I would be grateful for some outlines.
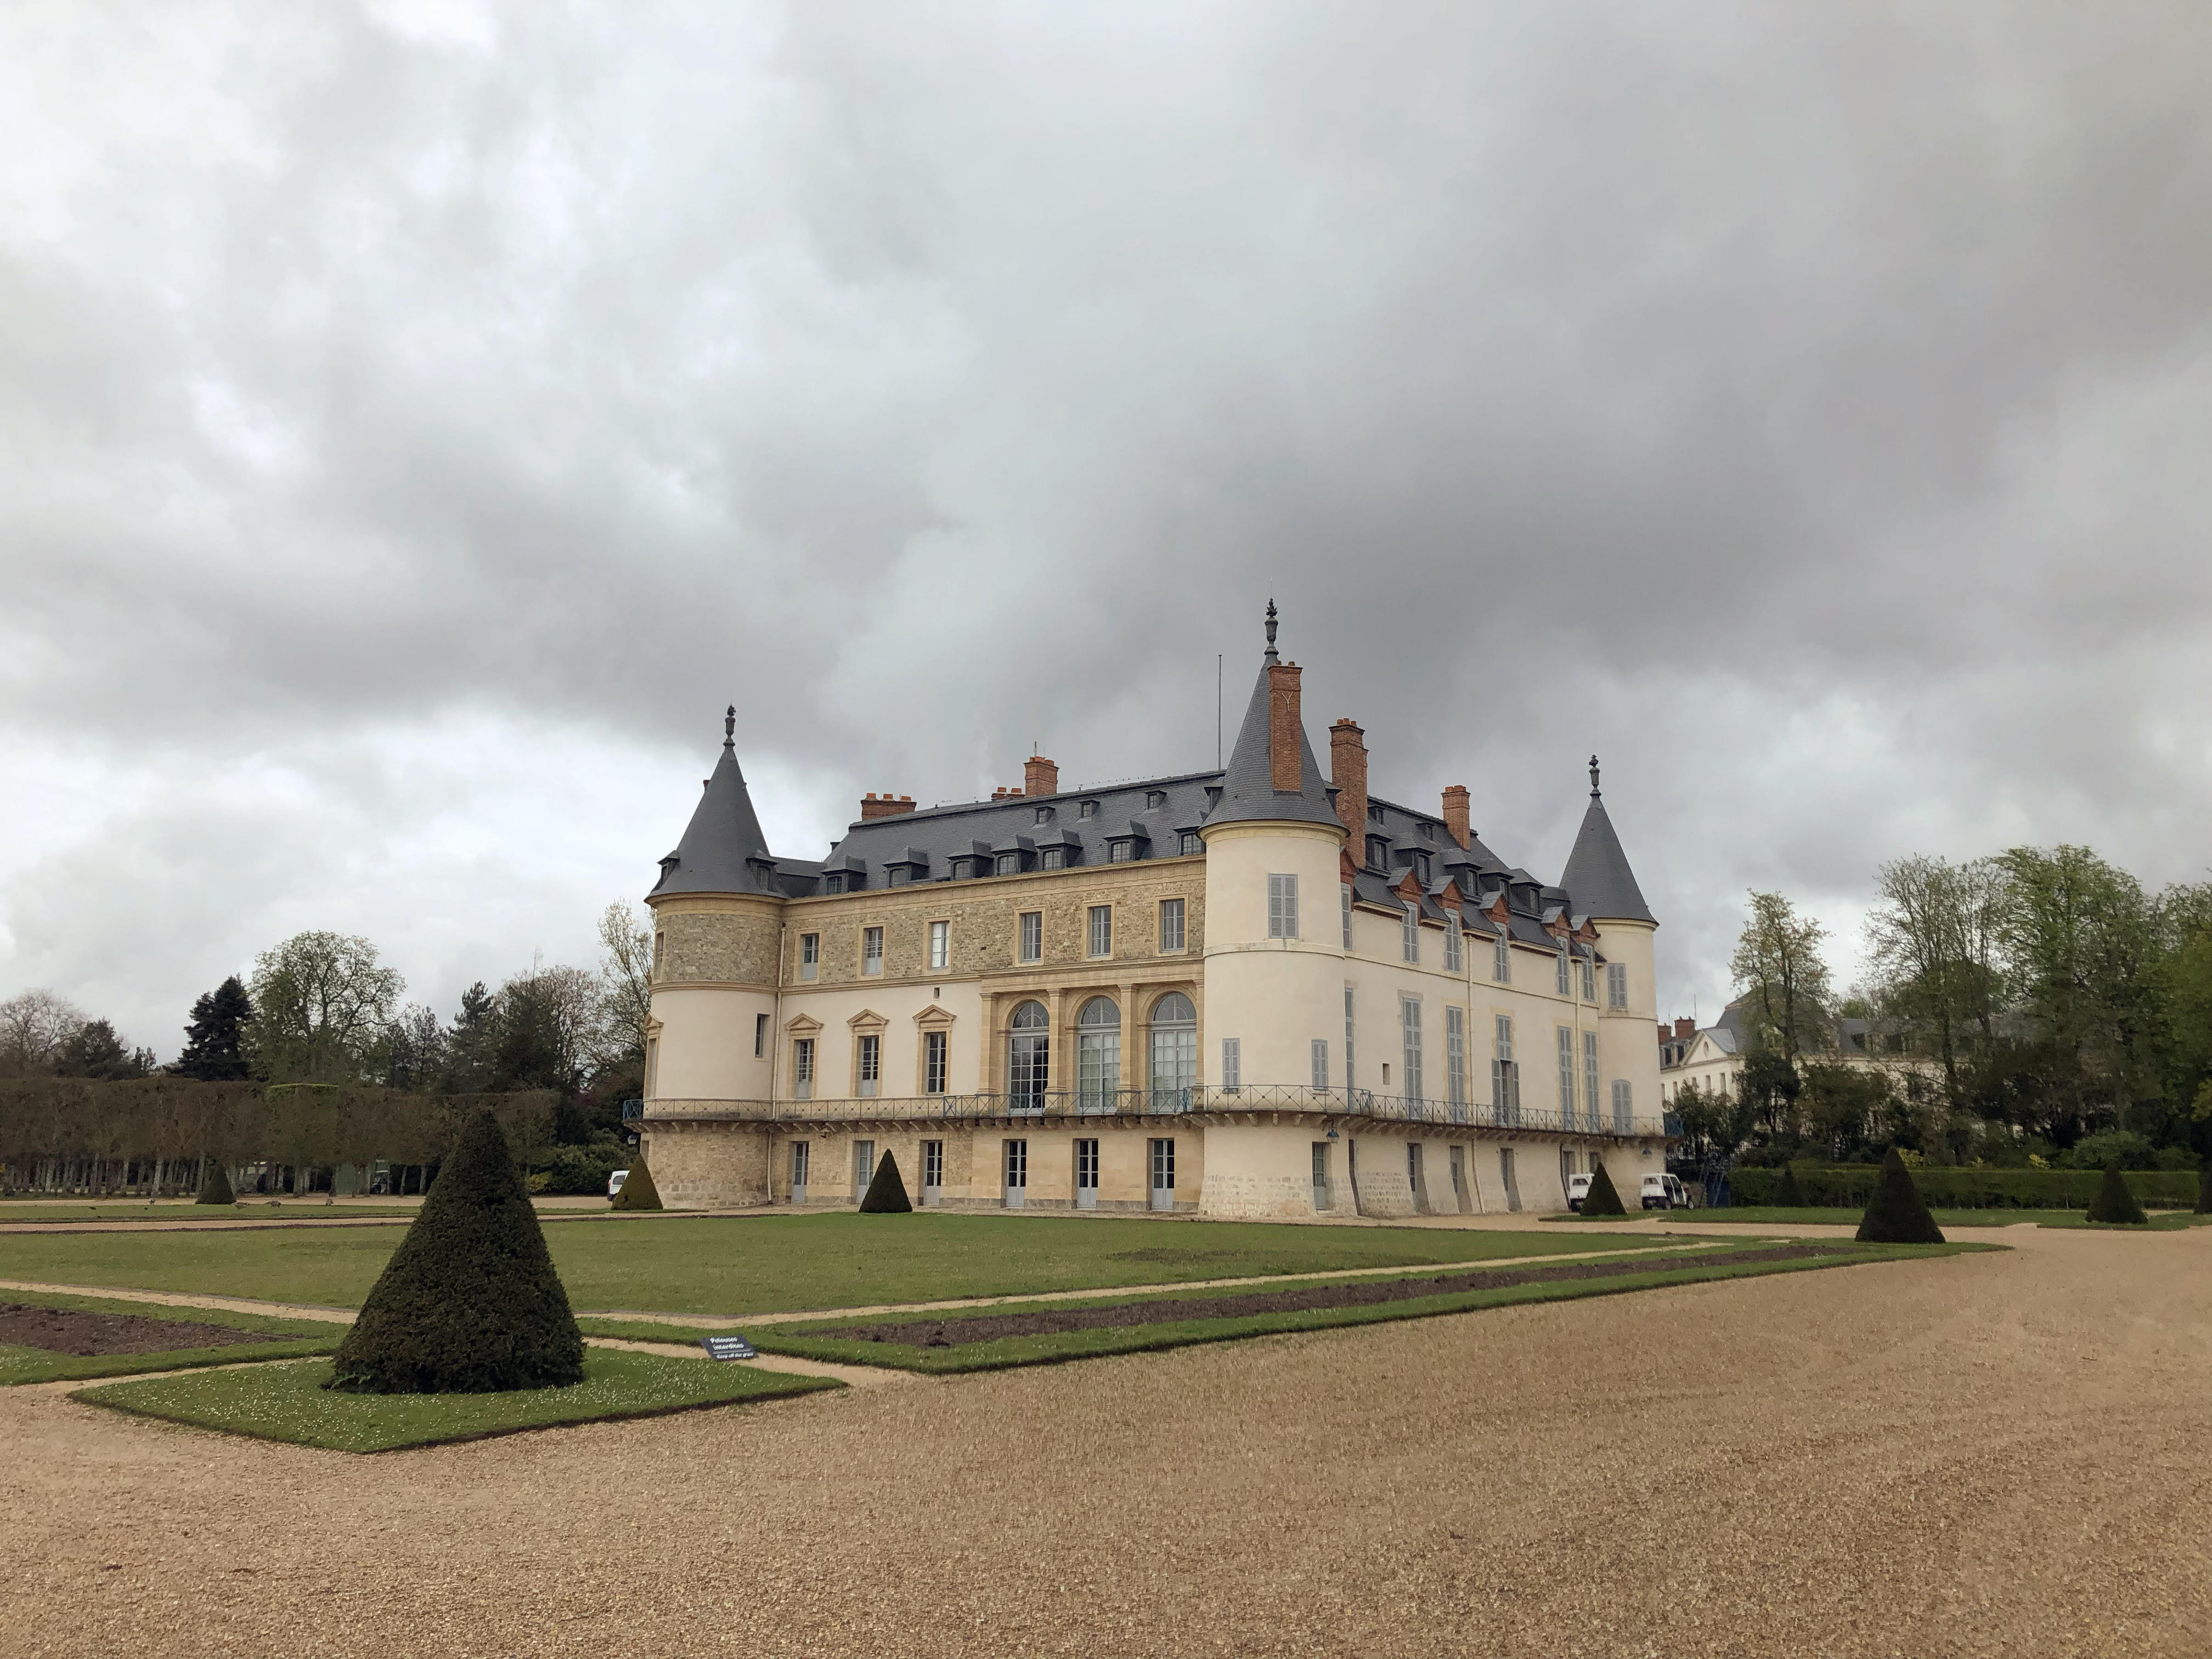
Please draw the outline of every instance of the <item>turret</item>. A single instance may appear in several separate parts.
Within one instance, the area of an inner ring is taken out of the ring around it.
[[[653,912],[653,1035],[648,1043],[646,1090],[647,1099],[768,1099],[777,1035],[767,1028],[775,1012],[783,893],[734,750],[735,707],[726,711],[723,750],[676,849],[660,860],[661,875],[646,901]]]
[[[1340,1048],[1341,1021],[1328,1017],[1341,1006],[1342,957],[1339,917],[1340,859],[1346,833],[1302,725],[1300,668],[1278,657],[1276,609],[1271,601],[1267,612],[1267,647],[1248,708],[1222,780],[1221,794],[1200,829],[1206,848],[1206,973],[1202,1069],[1209,1085],[1304,1085],[1311,1079],[1312,1042],[1330,1039]],[[1236,1043],[1236,1076],[1228,1076],[1224,1040]]]
[[[1657,1049],[1648,1034],[1656,1018],[1654,934],[1658,925],[1640,890],[1602,800],[1597,757],[1589,759],[1590,800],[1560,881],[1572,914],[1589,921],[1597,932],[1596,949],[1604,961],[1597,988],[1604,1076],[1628,1083],[1630,1115],[1639,1122],[1655,1120],[1659,1114]],[[1615,1170],[1616,1182],[1624,1172],[1646,1167],[1641,1161]],[[1600,1109],[1611,1113],[1613,1103],[1607,1100]]]

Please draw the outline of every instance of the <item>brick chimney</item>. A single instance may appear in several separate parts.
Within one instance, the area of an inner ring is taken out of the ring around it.
[[[864,822],[912,812],[916,809],[912,796],[893,796],[887,792],[879,797],[872,793],[865,795],[861,802],[860,820]]]
[[[1021,798],[1024,792],[1020,789],[1001,786],[994,788],[991,799],[994,802],[1012,799]]]
[[[1695,1018],[1687,1017],[1679,1017],[1674,1021],[1673,1034],[1676,1039],[1686,1040],[1695,1036],[1697,1030]]]
[[[1340,718],[1330,728],[1331,782],[1338,788],[1337,810],[1349,837],[1348,845],[1356,865],[1365,858],[1364,828],[1367,812],[1367,753],[1364,745],[1364,730],[1348,718]]]
[[[1271,787],[1277,791],[1298,792],[1303,783],[1301,757],[1303,744],[1300,698],[1301,668],[1292,663],[1271,663],[1267,667],[1269,691],[1269,736]]]
[[[1444,788],[1442,793],[1442,814],[1448,833],[1463,850],[1469,847],[1471,839],[1469,792],[1466,786],[1454,785]]]
[[[1048,796],[1059,793],[1057,763],[1042,756],[1033,755],[1025,761],[1024,792],[1030,796]]]

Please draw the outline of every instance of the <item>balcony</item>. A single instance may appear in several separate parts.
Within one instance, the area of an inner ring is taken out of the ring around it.
[[[1362,1090],[1257,1085],[1237,1087],[1055,1091],[896,1097],[761,1101],[656,1099],[645,1103],[644,1120],[817,1122],[847,1121],[1024,1121],[1075,1118],[1152,1118],[1255,1112],[1311,1114],[1316,1116],[1462,1127],[1491,1137],[1520,1132],[1616,1139],[1668,1139],[1674,1127],[1658,1116],[1617,1117],[1475,1102],[1457,1104],[1431,1098],[1382,1095]]]

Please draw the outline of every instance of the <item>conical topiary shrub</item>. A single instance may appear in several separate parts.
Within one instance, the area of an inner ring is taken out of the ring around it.
[[[1946,1241],[1924,1203],[1897,1147],[1892,1146],[1884,1158],[1875,1190],[1856,1235],[1858,1242],[1908,1243],[1941,1243]]]
[[[583,1342],[518,1169],[491,1112],[481,1109],[470,1119],[416,1216],[335,1356],[332,1388],[363,1393],[472,1393],[562,1386],[583,1380]]]
[[[2146,1224],[2148,1218],[2128,1187],[2116,1164],[2106,1164],[2100,1187],[2085,1215],[2089,1222],[2123,1224]]]
[[[1774,1189],[1772,1201],[1777,1206],[1804,1207],[1806,1200],[1797,1182],[1792,1167],[1785,1164]]]
[[[2193,1212],[2200,1214],[2212,1214],[2212,1159],[2209,1159],[2200,1169],[2197,1196]]]
[[[664,1206],[641,1148],[640,1155],[630,1169],[620,1190],[611,1201],[611,1208],[618,1211],[662,1211]]]
[[[860,1213],[908,1213],[914,1209],[892,1154],[886,1152],[878,1163],[869,1185],[859,1206]]]
[[[231,1206],[237,1201],[225,1170],[220,1162],[210,1161],[202,1187],[195,1200],[199,1205]]]
[[[1580,1212],[1583,1216],[1623,1216],[1626,1212],[1607,1170],[1601,1162],[1597,1165],[1583,1200]]]

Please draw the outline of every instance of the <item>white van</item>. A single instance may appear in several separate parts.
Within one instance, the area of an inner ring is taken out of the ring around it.
[[[1593,1178],[1592,1173],[1578,1173],[1569,1176],[1567,1188],[1567,1200],[1570,1211],[1578,1212],[1582,1207]]]
[[[625,1169],[613,1171],[610,1176],[608,1186],[608,1195],[611,1200],[618,1196],[630,1171]]]
[[[1671,1174],[1644,1174],[1640,1180],[1642,1207],[1646,1210],[1690,1207],[1689,1194],[1680,1178]]]

